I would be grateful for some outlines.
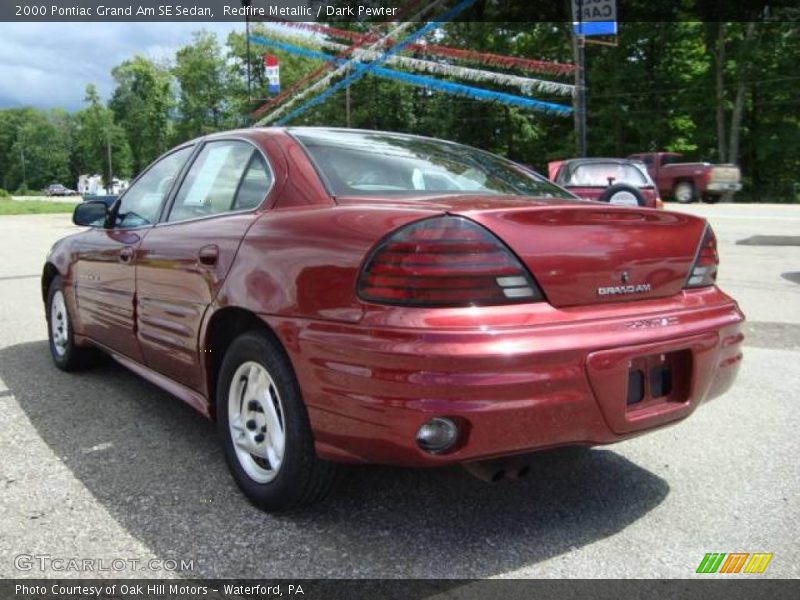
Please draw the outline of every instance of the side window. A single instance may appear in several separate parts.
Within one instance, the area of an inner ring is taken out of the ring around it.
[[[258,152],[254,152],[247,169],[244,174],[239,187],[234,204],[234,210],[244,210],[256,208],[264,199],[272,183],[272,175],[262,155]]]
[[[117,212],[116,227],[121,228],[129,228],[145,226],[154,223],[158,218],[161,206],[175,178],[192,152],[192,147],[186,147],[170,154],[151,166],[124,194]]]
[[[258,167],[253,169],[254,159],[258,154],[250,144],[244,142],[228,141],[208,142],[197,156],[178,192],[168,218],[171,222],[212,215],[255,206],[262,200],[269,185],[269,178],[263,186],[263,178],[269,174],[264,165],[260,175]],[[265,191],[257,201],[253,200],[255,186]],[[253,206],[239,206],[243,202],[250,202]],[[247,184],[247,190],[240,189]],[[262,180],[259,185],[259,174]]]

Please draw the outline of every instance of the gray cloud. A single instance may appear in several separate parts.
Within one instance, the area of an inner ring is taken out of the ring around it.
[[[138,53],[153,59],[167,59],[172,57],[176,49],[190,41],[192,32],[204,29],[215,32],[222,44],[230,30],[243,30],[243,23],[60,23],[0,23],[0,108],[29,105],[41,108],[61,107],[72,110],[82,107],[86,83],[95,83],[103,98],[108,98],[114,86],[110,71],[114,66]]]

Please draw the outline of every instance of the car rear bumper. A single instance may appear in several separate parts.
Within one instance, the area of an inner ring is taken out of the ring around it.
[[[437,324],[434,313],[420,309],[390,309],[357,326],[306,320],[263,317],[280,337],[292,360],[308,409],[319,455],[332,460],[415,466],[453,464],[521,453],[560,445],[613,443],[680,420],[691,414],[701,402],[720,395],[731,386],[740,365],[743,315],[734,302],[714,287],[664,299],[558,310],[546,304],[486,309],[485,322],[492,325],[454,327],[448,318]],[[461,436],[455,450],[438,456],[425,453],[415,445],[416,432],[423,423],[435,416],[451,417],[461,426]],[[645,392],[643,401],[626,405],[632,368],[648,372],[668,362],[674,377],[670,394],[655,398]],[[412,327],[394,326],[398,315]]]
[[[708,184],[707,188],[707,192],[717,193],[736,192],[740,191],[742,188],[742,183],[733,183],[713,182]]]

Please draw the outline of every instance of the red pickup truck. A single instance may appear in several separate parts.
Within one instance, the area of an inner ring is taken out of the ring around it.
[[[644,162],[662,197],[671,197],[682,203],[688,203],[700,199],[713,204],[723,198],[728,199],[741,188],[741,174],[738,166],[731,164],[714,165],[704,162],[684,162],[683,154],[670,152],[653,152],[632,154],[628,158]]]

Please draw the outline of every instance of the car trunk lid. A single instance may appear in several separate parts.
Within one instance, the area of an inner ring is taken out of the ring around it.
[[[607,206],[573,204],[549,207],[543,206],[524,208],[514,207],[458,212],[488,227],[511,248],[529,269],[538,282],[549,302],[558,307],[585,305],[665,297],[679,293],[684,286],[705,228],[705,220],[693,216],[663,211]]]

